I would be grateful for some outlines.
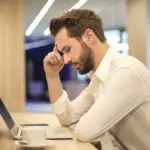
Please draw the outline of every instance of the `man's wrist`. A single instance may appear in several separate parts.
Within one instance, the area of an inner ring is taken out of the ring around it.
[[[51,81],[58,80],[60,79],[59,74],[58,75],[52,76],[46,76],[47,81]]]

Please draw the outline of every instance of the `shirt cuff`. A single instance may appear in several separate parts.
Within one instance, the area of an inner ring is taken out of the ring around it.
[[[55,103],[51,104],[51,106],[55,114],[56,113],[58,115],[62,114],[64,111],[65,111],[68,100],[68,96],[65,90],[63,90],[63,92],[61,96],[57,99]]]

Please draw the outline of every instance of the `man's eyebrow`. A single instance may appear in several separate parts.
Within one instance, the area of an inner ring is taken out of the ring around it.
[[[62,52],[66,51],[65,50],[70,48],[70,46],[66,45],[68,46],[64,46],[61,51]]]

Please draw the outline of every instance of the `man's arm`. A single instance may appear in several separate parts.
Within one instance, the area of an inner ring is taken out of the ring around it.
[[[104,90],[96,100],[95,102],[89,110],[89,111],[82,116],[76,127],[75,132],[76,137],[80,140],[89,142],[90,141],[96,141],[100,139],[102,135],[106,132],[122,119],[127,115],[133,110],[141,104],[143,100],[141,96],[142,96],[143,90],[143,83],[141,78],[137,73],[130,70],[130,69],[123,68],[113,72],[109,77],[107,82],[104,86]]]
[[[58,76],[54,78],[47,78],[48,90],[49,95],[51,100],[51,103],[55,103],[60,96],[62,95],[63,91],[59,76]]]
[[[68,125],[76,123],[85,112],[87,112],[93,103],[93,99],[90,92],[87,89],[82,92],[78,98],[74,101],[70,102],[70,101],[67,94],[62,88],[61,81],[60,83],[59,73],[62,69],[64,65],[64,61],[62,56],[59,55],[58,50],[56,45],[55,44],[54,50],[47,55],[44,60],[44,68],[46,76],[48,86],[49,94],[51,101],[51,105],[61,124],[64,125]]]
[[[75,125],[80,119],[83,114],[85,114],[93,104],[94,102],[93,96],[92,95],[88,88],[86,88],[86,89],[82,91],[80,95],[74,100],[70,101],[66,92],[64,90],[62,95],[55,103],[51,104],[53,110],[57,116],[58,119],[62,125],[67,126]]]
[[[58,54],[58,49],[56,44],[52,52],[48,53],[48,54],[44,59],[44,68],[46,76],[48,86],[49,96],[50,96],[51,102],[52,103],[56,102],[58,98],[62,95],[62,91],[63,91],[61,83],[59,77],[59,73],[62,69],[64,66],[64,60],[62,56],[60,56],[59,52]]]

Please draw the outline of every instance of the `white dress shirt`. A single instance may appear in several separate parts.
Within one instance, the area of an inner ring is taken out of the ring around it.
[[[92,142],[101,140],[101,139],[106,132],[110,132],[121,145],[121,148],[117,149],[139,150],[150,150],[150,73],[142,63],[135,58],[126,55],[120,54],[115,51],[111,48],[109,48],[104,57],[102,61],[96,71],[92,76],[91,80],[87,88],[81,92],[81,93],[74,101],[70,101],[66,92],[64,91],[62,95],[52,106],[53,110],[56,114],[61,124],[66,126],[70,126],[75,124],[75,132],[76,138],[82,141]]]

